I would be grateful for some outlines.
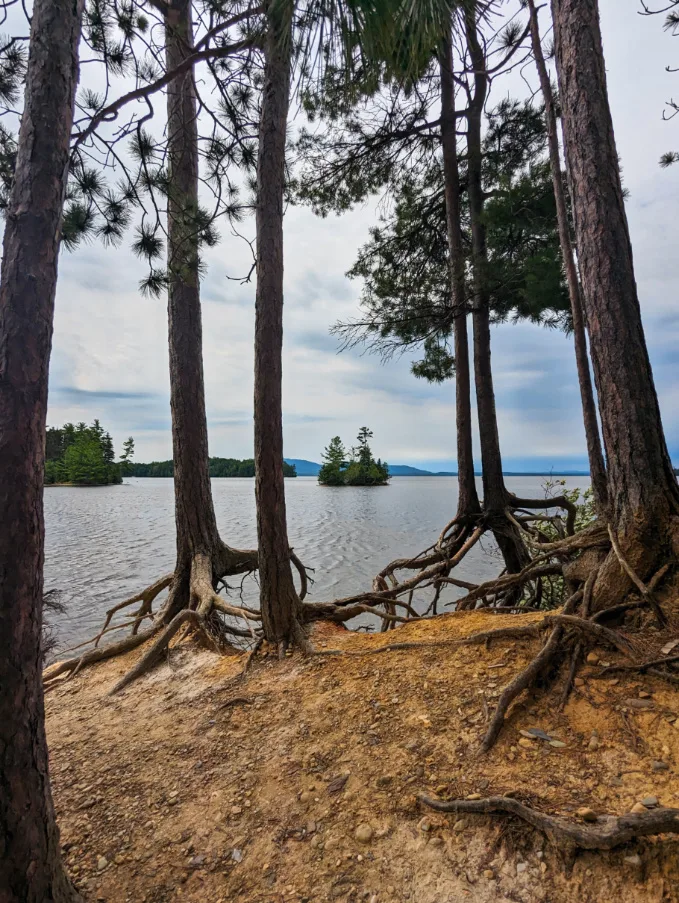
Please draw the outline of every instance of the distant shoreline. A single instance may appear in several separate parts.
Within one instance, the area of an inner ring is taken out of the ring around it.
[[[562,472],[546,471],[544,472],[503,472],[503,476],[509,477],[591,477],[588,472]],[[418,473],[391,473],[389,478],[412,477],[457,477],[458,473],[448,472],[420,472]],[[128,476],[137,479],[173,479],[167,475],[153,475],[137,476],[132,474]],[[251,476],[231,475],[233,476],[214,476],[210,479],[255,479]],[[297,477],[285,477],[290,479],[304,477],[311,477],[316,478],[316,474],[298,474]],[[77,485],[72,483],[61,483],[57,484],[48,484],[54,486],[72,486]],[[482,477],[482,472],[475,472],[475,477]]]

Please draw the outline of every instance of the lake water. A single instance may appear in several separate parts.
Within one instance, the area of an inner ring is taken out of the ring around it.
[[[60,590],[67,613],[52,619],[60,649],[92,637],[102,623],[106,609],[135,593],[174,567],[174,504],[172,479],[131,479],[118,486],[91,488],[50,487],[45,490],[46,543],[45,587]],[[290,542],[301,559],[315,570],[315,581],[308,599],[319,602],[370,589],[373,576],[393,558],[413,555],[432,544],[456,510],[458,479],[443,477],[394,477],[388,487],[320,487],[314,477],[301,477],[285,480]],[[213,479],[212,484],[216,515],[223,540],[236,547],[256,546],[254,479]],[[462,579],[475,582],[495,576],[501,568],[490,539],[467,556],[455,573]],[[543,497],[543,477],[507,477],[507,488],[522,497]],[[589,486],[588,477],[566,478],[568,488]],[[256,585],[249,579],[244,598],[257,599]],[[462,592],[451,588],[446,599],[451,599]]]

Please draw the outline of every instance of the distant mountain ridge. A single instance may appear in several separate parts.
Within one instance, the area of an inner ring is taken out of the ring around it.
[[[389,465],[390,476],[457,476],[457,472],[445,471],[433,472],[407,465]],[[302,459],[291,459],[285,458],[284,460],[287,464],[294,465],[298,476],[318,476],[321,467],[318,463]],[[566,476],[589,476],[589,472],[581,471],[563,471],[559,472],[551,471],[533,472],[504,472],[504,476],[553,476],[557,477]],[[477,472],[475,476],[481,476],[481,472]]]

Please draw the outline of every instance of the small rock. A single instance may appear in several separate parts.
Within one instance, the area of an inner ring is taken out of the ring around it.
[[[564,748],[568,745],[564,742],[559,740],[553,740],[549,742],[549,746],[555,748]]]
[[[459,819],[454,823],[453,830],[458,833],[462,832],[466,828],[466,823],[465,819]]]
[[[520,874],[526,871],[529,865],[525,862],[518,862],[516,865],[516,874]]]
[[[593,652],[590,652],[587,656],[586,660],[587,664],[596,665],[600,662],[600,656]]]
[[[368,824],[361,824],[356,829],[354,835],[356,840],[362,843],[369,843],[373,837],[373,828]]]
[[[648,699],[652,698],[652,694],[647,691],[642,689],[643,690],[639,690],[638,695],[639,699]]]
[[[304,804],[306,804],[312,800],[312,794],[308,791],[302,791],[299,795],[299,801]]]
[[[430,839],[429,844],[432,847],[440,847],[444,845],[444,839],[438,836],[435,836]]]
[[[641,802],[637,802],[631,808],[630,812],[634,814],[645,814],[647,810],[645,806]]]
[[[583,807],[577,810],[576,815],[584,821],[587,822],[597,822],[597,813],[592,809],[588,807]]]
[[[593,751],[599,749],[601,744],[598,734],[594,731],[588,743],[588,748]]]
[[[385,775],[380,775],[377,779],[376,784],[378,788],[383,788],[387,787],[392,783],[394,779],[392,775],[388,774],[383,774]]]
[[[205,854],[198,854],[190,859],[189,866],[195,868],[199,868],[203,866],[205,862],[206,858]]]
[[[640,867],[642,862],[641,858],[638,854],[635,854],[624,857],[624,862],[635,867]]]
[[[243,854],[241,850],[234,848],[231,853],[231,859],[236,862],[241,862],[243,858]]]
[[[574,680],[574,686],[578,687],[582,687],[585,685],[585,681],[583,678],[577,677]]]
[[[108,866],[108,861],[104,855],[98,857],[97,864],[97,870],[100,871],[104,870]]]
[[[631,708],[639,710],[646,710],[651,709],[655,706],[652,699],[631,698],[625,700],[625,705]]]
[[[329,783],[327,787],[327,792],[332,794],[340,792],[344,789],[349,777],[348,773],[344,775],[340,775],[332,779]]]
[[[431,820],[425,816],[420,821],[418,825],[419,829],[425,833],[430,831],[432,827]]]
[[[232,806],[230,811],[232,815],[236,816],[241,815],[243,810],[240,806]]]
[[[322,844],[322,840],[320,836],[316,833],[311,839],[310,844],[313,848],[317,848]]]
[[[466,799],[470,801],[474,801],[481,800],[483,796],[479,793],[473,793],[468,795],[467,795]]]
[[[522,738],[518,741],[518,745],[526,749],[535,749],[534,742],[526,738]]]
[[[663,761],[657,760],[652,762],[652,771],[656,773],[664,772],[669,770],[669,765]]]
[[[520,730],[520,734],[525,737],[541,739],[547,741],[553,739],[550,735],[540,728],[531,728],[527,730]]]
[[[649,796],[641,800],[641,804],[646,808],[653,808],[657,807],[659,803],[657,797],[653,796]]]
[[[306,834],[309,835],[316,833],[317,827],[316,822],[313,820],[309,820],[306,825]]]
[[[487,869],[483,871],[483,875],[486,879],[491,880],[495,878],[495,875],[493,871],[489,869]]]

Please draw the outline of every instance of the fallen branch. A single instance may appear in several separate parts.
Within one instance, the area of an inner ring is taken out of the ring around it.
[[[526,822],[549,837],[555,844],[589,850],[610,850],[638,837],[662,834],[679,834],[679,808],[660,808],[637,814],[632,813],[621,816],[599,816],[595,824],[580,824],[558,816],[550,816],[509,797],[492,797],[477,801],[463,800],[443,801],[420,795],[419,800],[425,805],[439,812],[465,814],[496,815],[513,815]]]

